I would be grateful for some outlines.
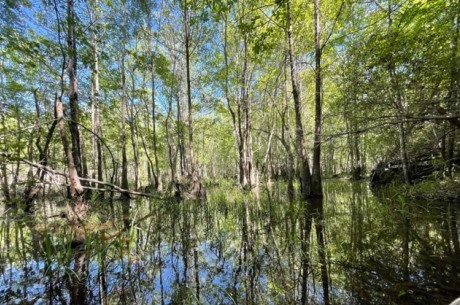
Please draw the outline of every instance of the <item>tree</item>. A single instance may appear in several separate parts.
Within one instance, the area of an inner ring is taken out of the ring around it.
[[[305,146],[304,131],[302,120],[302,104],[301,93],[299,87],[299,83],[294,53],[294,46],[292,24],[291,1],[287,0],[286,3],[287,21],[286,25],[288,29],[286,31],[287,35],[289,55],[289,59],[291,82],[295,113],[295,129],[297,152],[297,156],[300,164],[299,167],[302,197],[306,199],[310,198],[311,194],[312,181],[308,159]]]
[[[251,34],[250,19],[251,17],[247,11],[246,2],[241,4],[223,10],[224,27],[223,28],[223,53],[225,64],[225,75],[224,90],[227,107],[231,115],[236,145],[238,152],[238,161],[239,183],[244,189],[254,187],[252,142],[252,133],[250,87],[252,77],[252,73],[250,65],[249,35]],[[231,29],[229,17],[232,11],[237,17]],[[240,60],[231,64],[228,58],[233,55]],[[229,41],[229,32],[231,32],[232,41]]]
[[[198,194],[200,186],[199,185],[198,175],[196,167],[196,162],[194,150],[193,137],[193,111],[192,102],[191,67],[191,47],[192,49],[191,40],[191,13],[189,5],[190,5],[187,0],[181,0],[181,7],[182,13],[184,32],[184,46],[185,58],[186,80],[186,87],[187,109],[188,133],[188,144],[190,163],[190,175],[192,180],[189,191],[192,195]]]

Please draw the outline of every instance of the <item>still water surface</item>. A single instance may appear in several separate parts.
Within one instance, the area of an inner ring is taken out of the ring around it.
[[[0,304],[280,304],[324,304],[321,252],[325,254],[330,304],[447,304],[460,295],[459,205],[428,202],[409,202],[397,194],[388,194],[377,198],[369,191],[366,183],[326,181],[322,216],[311,219],[302,202],[289,203],[284,197],[285,191],[281,184],[262,191],[259,198],[232,190],[230,186],[210,189],[207,202],[172,202],[160,199],[141,199],[131,202],[129,228],[125,229],[120,207],[113,214],[106,204],[94,207],[89,221],[83,226],[73,226],[56,216],[60,208],[47,201],[39,202],[36,218],[24,217],[11,210],[4,212],[0,220]],[[324,250],[314,228],[320,221],[324,232]],[[313,229],[308,230],[306,226],[311,223]]]

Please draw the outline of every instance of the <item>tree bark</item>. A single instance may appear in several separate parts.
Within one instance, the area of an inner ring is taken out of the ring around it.
[[[286,151],[287,157],[287,185],[287,193],[289,202],[293,202],[295,197],[294,183],[295,173],[295,157],[291,147],[290,119],[289,112],[288,87],[288,81],[286,61],[287,59],[287,54],[285,58],[284,69],[284,103],[283,110],[281,116],[281,142],[284,147]]]
[[[73,203],[68,211],[68,218],[72,220],[81,220],[85,218],[87,213],[87,207],[83,199],[83,187],[80,180],[74,161],[72,151],[70,148],[65,128],[65,122],[63,110],[63,105],[60,99],[57,96],[55,104],[55,110],[56,120],[58,124],[62,144],[70,180],[70,195],[74,202]]]
[[[99,61],[98,50],[97,37],[95,33],[92,38],[93,48],[93,62],[91,82],[91,89],[92,111],[92,130],[93,134],[92,141],[92,174],[93,178],[96,178],[101,181],[103,180],[103,168],[102,151],[102,147],[100,139],[101,135],[100,105],[100,97],[99,74]],[[99,197],[102,199],[104,196],[104,192],[99,192]],[[97,184],[96,187],[100,187]]]
[[[155,188],[158,192],[162,192],[163,191],[163,187],[161,178],[161,174],[159,166],[158,149],[157,141],[156,122],[156,112],[155,89],[155,80],[154,69],[152,69],[151,81],[152,93],[152,119],[153,147],[155,166],[155,172],[154,176],[155,184]]]
[[[248,34],[245,32],[243,45],[244,49],[243,69],[242,74],[240,85],[241,95],[241,101],[243,113],[244,131],[243,145],[246,149],[244,152],[244,173],[246,184],[242,187],[251,189],[254,185],[253,171],[252,136],[252,127],[250,114],[251,108],[251,102],[249,96],[249,83],[250,79],[248,51]]]
[[[321,65],[322,55],[322,48],[320,40],[321,29],[320,22],[319,0],[314,0],[314,9],[315,55],[315,118],[314,131],[315,129],[314,138],[313,160],[312,169],[312,196],[318,198],[322,198],[323,194],[321,176],[321,139],[322,117],[322,69]]]
[[[125,70],[126,45],[127,39],[127,31],[126,27],[127,23],[126,8],[126,4],[123,4],[123,24],[126,26],[123,26],[123,31],[121,57],[121,90],[122,88],[121,97],[121,138],[122,160],[121,187],[124,189],[129,189],[128,174],[127,150],[126,127],[127,103],[126,73]],[[125,193],[124,197],[128,198],[130,196]]]
[[[189,191],[193,196],[198,193],[200,188],[198,178],[196,167],[196,162],[194,154],[193,139],[193,116],[191,84],[191,73],[190,58],[191,36],[191,22],[189,14],[189,9],[186,0],[184,0],[183,5],[184,38],[185,55],[186,63],[186,82],[187,96],[188,118],[188,132],[190,167],[190,174],[192,179]]]
[[[296,134],[297,156],[300,163],[299,169],[300,173],[301,190],[302,198],[307,199],[311,197],[312,191],[312,179],[307,155],[305,147],[304,132],[302,120],[302,105],[301,96],[296,68],[294,53],[294,44],[292,34],[292,18],[291,13],[290,0],[287,0],[287,31],[289,54],[289,58],[292,87],[292,91],[294,103],[295,116]]]
[[[130,102],[131,102],[128,108],[127,106],[128,114],[128,119],[129,117],[128,123],[130,132],[131,146],[133,151],[134,165],[134,189],[139,190],[141,186],[140,183],[140,174],[139,155],[138,134],[137,130],[138,122],[137,124],[138,111],[134,103],[134,97],[136,94],[134,71],[130,73],[131,77],[132,87]]]
[[[76,31],[75,27],[76,21],[75,9],[74,4],[74,0],[67,0],[67,39],[68,57],[67,66],[69,81],[69,97],[70,115],[71,121],[69,122],[72,145],[72,154],[75,166],[79,176],[84,176],[82,160],[81,146],[80,139],[81,139],[78,125],[79,119],[78,90],[77,63],[77,57],[76,40],[75,35]]]

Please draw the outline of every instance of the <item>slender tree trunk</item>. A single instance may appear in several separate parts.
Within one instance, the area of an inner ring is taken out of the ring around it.
[[[248,43],[248,34],[244,34],[244,40],[243,44],[244,50],[243,68],[240,86],[241,86],[241,101],[243,113],[243,119],[244,137],[242,140],[244,144],[242,149],[247,148],[243,151],[244,155],[244,170],[243,168],[246,184],[242,186],[250,189],[250,188],[254,186],[253,170],[252,137],[252,127],[250,114],[251,108],[251,102],[249,96],[249,86],[250,78],[249,66]]]
[[[83,197],[83,190],[73,158],[73,155],[69,145],[65,128],[65,121],[63,111],[63,105],[60,98],[56,98],[55,111],[56,116],[56,120],[58,123],[61,139],[63,146],[63,150],[65,155],[70,182],[70,194],[74,202],[68,211],[68,215],[69,219],[80,220],[85,218],[87,212],[87,208],[84,202]]]
[[[239,181],[240,185],[243,185],[244,176],[243,173],[243,150],[240,139],[240,128],[237,127],[237,123],[236,114],[232,106],[232,100],[230,97],[230,84],[229,77],[230,79],[229,71],[228,48],[228,13],[225,13],[224,18],[224,42],[223,49],[225,64],[225,83],[224,88],[227,105],[227,107],[231,115],[234,137],[235,142],[238,149],[238,165]]]
[[[156,92],[155,85],[155,69],[154,56],[155,56],[153,48],[153,36],[152,32],[153,26],[153,22],[151,14],[149,12],[149,38],[150,42],[148,46],[150,55],[152,59],[151,74],[151,89],[152,111],[152,122],[153,144],[152,142],[155,163],[154,174],[154,180],[155,188],[158,192],[162,192],[163,188],[161,177],[161,174],[159,166],[158,149],[157,141],[156,122],[156,101],[155,96]]]
[[[168,151],[170,170],[170,182],[171,182],[175,181],[176,177],[176,161],[175,163],[176,158],[174,156],[175,154],[173,145],[173,141],[172,136],[170,132],[170,120],[172,113],[172,94],[171,92],[171,97],[168,98],[168,109],[166,118],[165,123],[165,134],[167,139]]]
[[[92,139],[92,177],[100,181],[103,181],[103,171],[102,148],[100,137],[101,137],[100,108],[100,97],[99,74],[99,63],[98,48],[97,37],[94,33],[92,38],[93,56],[93,64],[91,74],[91,90],[92,112],[92,130],[93,134]],[[102,190],[99,194],[99,198],[103,199],[104,193]],[[100,184],[96,184],[95,187],[100,188]],[[95,3],[96,7],[97,7],[97,2]]]
[[[154,185],[155,182],[157,178],[156,179],[155,173],[154,164],[150,155],[150,153],[147,145],[143,135],[141,135],[142,147],[143,145],[145,155],[147,158],[147,168],[148,180],[150,185]],[[147,104],[145,101],[145,105],[146,113],[150,112]],[[149,124],[147,121],[147,125],[149,125]]]
[[[99,14],[99,2],[96,0],[94,3],[94,11],[95,16],[90,15],[90,19],[94,19],[96,29],[92,35],[91,42],[93,53],[93,59],[91,73],[91,104],[92,134],[92,177],[100,181],[103,181],[103,167],[101,137],[100,110],[100,96],[99,73],[99,49],[97,33],[99,29],[97,21]],[[98,196],[101,200],[104,196],[104,191],[99,191]],[[93,187],[99,188],[102,186],[96,183]]]
[[[184,0],[183,11],[184,32],[184,36],[186,67],[186,83],[187,95],[188,117],[188,132],[190,167],[190,171],[192,182],[189,191],[193,195],[199,193],[199,185],[198,176],[196,168],[196,162],[194,154],[193,139],[193,112],[192,103],[191,80],[190,51],[191,43],[191,22],[189,14],[189,9],[187,5],[186,0]]]
[[[2,193],[6,202],[9,203],[11,202],[11,198],[9,188],[7,170],[7,158],[4,154],[0,154],[0,180]],[[4,80],[3,73],[0,73],[0,117],[2,126],[4,130],[7,130],[6,126],[5,117],[5,113],[7,109],[7,102],[3,93],[4,84]],[[0,143],[2,147],[6,147],[6,142],[4,137],[0,137]],[[5,60],[3,56],[1,59],[1,65],[2,71],[5,64]]]
[[[78,90],[77,65],[77,54],[75,34],[76,30],[75,29],[76,20],[74,4],[74,0],[67,0],[67,37],[68,59],[67,66],[69,81],[69,94],[70,116],[71,120],[69,124],[72,144],[72,154],[77,171],[80,176],[83,176],[82,156],[81,151],[80,134],[78,125],[79,119]]]
[[[188,169],[187,168],[186,156],[185,153],[184,124],[182,116],[182,112],[181,99],[178,95],[177,97],[177,131],[178,141],[177,148],[176,159],[179,158],[180,176],[181,177],[184,176]],[[177,89],[179,88],[174,88]]]
[[[161,174],[159,166],[158,149],[157,141],[156,122],[156,112],[155,89],[155,80],[154,69],[152,69],[151,81],[152,93],[152,121],[153,127],[152,125],[153,131],[153,145],[155,165],[155,175],[154,173],[155,181],[155,187],[158,192],[162,192],[163,191],[163,187],[161,178]]]
[[[246,166],[246,161],[245,146],[243,126],[241,108],[241,101],[238,101],[237,108],[237,115],[236,119],[238,134],[238,146],[239,160],[238,162],[240,174],[240,185],[244,188],[247,186],[248,182],[246,172],[245,170]]]
[[[11,198],[9,190],[8,176],[7,173],[7,158],[3,155],[2,154],[1,161],[1,169],[2,189],[2,193],[4,197],[6,202],[9,203],[11,202]]]
[[[281,133],[281,142],[286,150],[287,158],[287,177],[288,181],[287,192],[289,202],[293,202],[295,195],[294,185],[295,167],[295,157],[292,151],[290,137],[291,139],[290,128],[289,104],[288,91],[288,81],[286,60],[288,59],[286,55],[284,66],[284,102],[283,111],[281,117],[282,128]]]
[[[165,132],[167,140],[168,148],[168,152],[170,167],[170,182],[172,183],[176,181],[177,177],[177,150],[174,149],[174,140],[173,136],[170,131],[170,124],[171,118],[173,114],[173,104],[175,85],[176,62],[176,58],[174,56],[172,66],[172,76],[173,74],[172,82],[170,90],[170,94],[168,98],[168,105],[167,114],[165,122]]]
[[[131,102],[130,108],[129,106],[130,112],[130,116],[129,114],[130,119],[129,126],[130,130],[131,144],[133,150],[134,164],[134,182],[135,190],[139,190],[140,188],[140,181],[139,174],[140,176],[139,163],[139,153],[136,129],[137,122],[136,121],[137,114],[135,112],[134,106]],[[133,86],[133,94],[134,92],[134,84]],[[134,78],[132,81],[134,82]]]
[[[121,186],[121,187],[127,190],[129,189],[128,174],[127,150],[126,127],[127,103],[126,73],[125,70],[126,45],[127,39],[127,31],[126,27],[127,23],[126,8],[126,4],[123,5],[123,24],[125,25],[123,28],[123,32],[121,56],[121,87],[122,91],[121,100],[121,138],[122,160]],[[128,194],[124,194],[124,197],[128,197]]]
[[[131,75],[132,87],[131,96],[132,96],[130,105],[127,107],[129,120],[128,124],[129,126],[130,132],[131,146],[133,151],[134,165],[134,186],[135,190],[139,190],[141,185],[140,184],[140,169],[139,160],[138,135],[137,128],[138,122],[137,124],[138,111],[135,106],[133,98],[136,94],[134,71],[132,71]]]
[[[16,160],[14,166],[12,163],[11,173],[12,171],[12,180],[10,186],[10,190],[11,194],[15,199],[17,196],[17,187],[19,176],[20,165],[20,161]],[[21,130],[21,126],[20,122],[21,120],[19,116],[19,109],[16,108],[15,110],[17,129],[19,131]],[[22,133],[18,132],[17,140],[19,144],[22,140]],[[21,153],[21,149],[19,145],[18,146],[15,153],[18,157]]]
[[[302,106],[301,95],[298,82],[298,78],[294,55],[294,44],[292,34],[292,18],[291,13],[290,0],[287,0],[287,31],[289,54],[289,59],[291,75],[292,89],[294,104],[296,128],[296,136],[297,154],[300,165],[300,169],[301,191],[303,199],[307,199],[311,197],[312,190],[311,187],[312,181],[308,159],[305,147],[304,132],[302,120]]]
[[[315,132],[314,137],[313,162],[312,171],[312,195],[318,198],[322,198],[323,194],[322,190],[321,171],[321,138],[322,116],[322,68],[321,64],[322,56],[322,49],[320,41],[321,30],[320,21],[319,0],[314,0],[314,8],[315,56],[315,121],[314,128]]]
[[[150,154],[148,145],[147,144],[145,139],[145,135],[142,133],[140,133],[140,137],[144,151],[145,156],[147,157],[147,172],[149,187],[150,185],[154,186],[157,179],[156,177],[155,168],[153,161]],[[145,119],[145,124],[149,129],[150,125],[150,121],[151,117],[149,114],[150,114],[150,110],[148,102],[146,98],[142,97],[141,99],[144,105],[145,109],[146,116]],[[145,81],[144,81],[142,86],[145,87],[146,85]]]

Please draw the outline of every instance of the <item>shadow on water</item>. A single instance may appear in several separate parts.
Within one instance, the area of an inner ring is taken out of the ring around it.
[[[447,304],[460,295],[460,251],[458,229],[459,207],[453,204],[409,202],[395,193],[376,198],[369,192],[366,184],[335,181],[325,183],[324,201],[312,201],[307,204],[285,200],[285,185],[275,185],[267,198],[240,193],[236,190],[215,188],[209,191],[208,202],[154,200],[148,201],[139,199],[131,202],[128,218],[126,204],[120,203],[114,209],[115,214],[104,207],[93,207],[92,217],[81,227],[70,225],[63,220],[38,211],[32,219],[12,211],[2,213],[0,229],[0,304],[243,304],[247,305],[264,304]],[[43,206],[51,206],[50,202],[42,202]]]

